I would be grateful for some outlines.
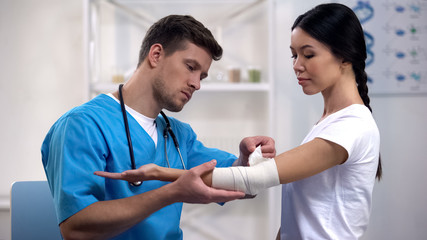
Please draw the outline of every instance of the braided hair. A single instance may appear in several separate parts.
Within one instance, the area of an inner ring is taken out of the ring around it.
[[[293,31],[297,26],[303,30],[318,41],[328,46],[336,57],[342,58],[344,62],[348,62],[352,63],[352,67],[355,75],[358,92],[363,101],[365,106],[372,112],[370,104],[370,99],[368,95],[367,76],[365,69],[365,61],[367,57],[366,46],[363,29],[356,15],[351,9],[344,5],[336,3],[320,4],[304,14],[300,15],[295,21],[292,27]],[[380,156],[376,176],[379,181],[382,176],[381,156]]]

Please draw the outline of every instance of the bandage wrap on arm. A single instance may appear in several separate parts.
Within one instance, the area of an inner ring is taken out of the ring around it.
[[[276,164],[273,158],[268,159],[262,157],[261,150],[258,146],[256,151],[250,156],[250,167],[245,167],[241,166],[237,167],[221,168],[215,168],[212,177],[212,187],[222,189],[240,191],[250,195],[256,195],[260,190],[281,184],[280,183]],[[251,162],[251,156],[253,161]]]

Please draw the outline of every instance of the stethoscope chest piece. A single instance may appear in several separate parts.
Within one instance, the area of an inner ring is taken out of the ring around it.
[[[136,182],[130,182],[130,185],[136,187],[140,186],[142,183],[142,181],[138,181]]]

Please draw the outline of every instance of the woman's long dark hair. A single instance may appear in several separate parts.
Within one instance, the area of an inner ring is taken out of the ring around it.
[[[353,11],[345,5],[333,3],[322,4],[299,16],[295,21],[292,27],[292,31],[297,27],[301,28],[313,38],[329,47],[334,55],[339,58],[343,59],[343,61],[352,63],[353,70],[355,75],[358,91],[366,107],[372,112],[370,105],[370,99],[368,95],[367,79],[367,75],[365,71],[365,61],[367,57],[366,46],[363,29],[357,17]],[[381,156],[379,160],[376,177],[379,181],[382,176]]]

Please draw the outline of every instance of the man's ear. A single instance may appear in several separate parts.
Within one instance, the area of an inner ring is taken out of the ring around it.
[[[159,62],[160,61],[164,50],[161,44],[157,43],[155,44],[153,44],[150,48],[150,50],[147,57],[148,57],[149,62],[151,67],[156,67]]]

